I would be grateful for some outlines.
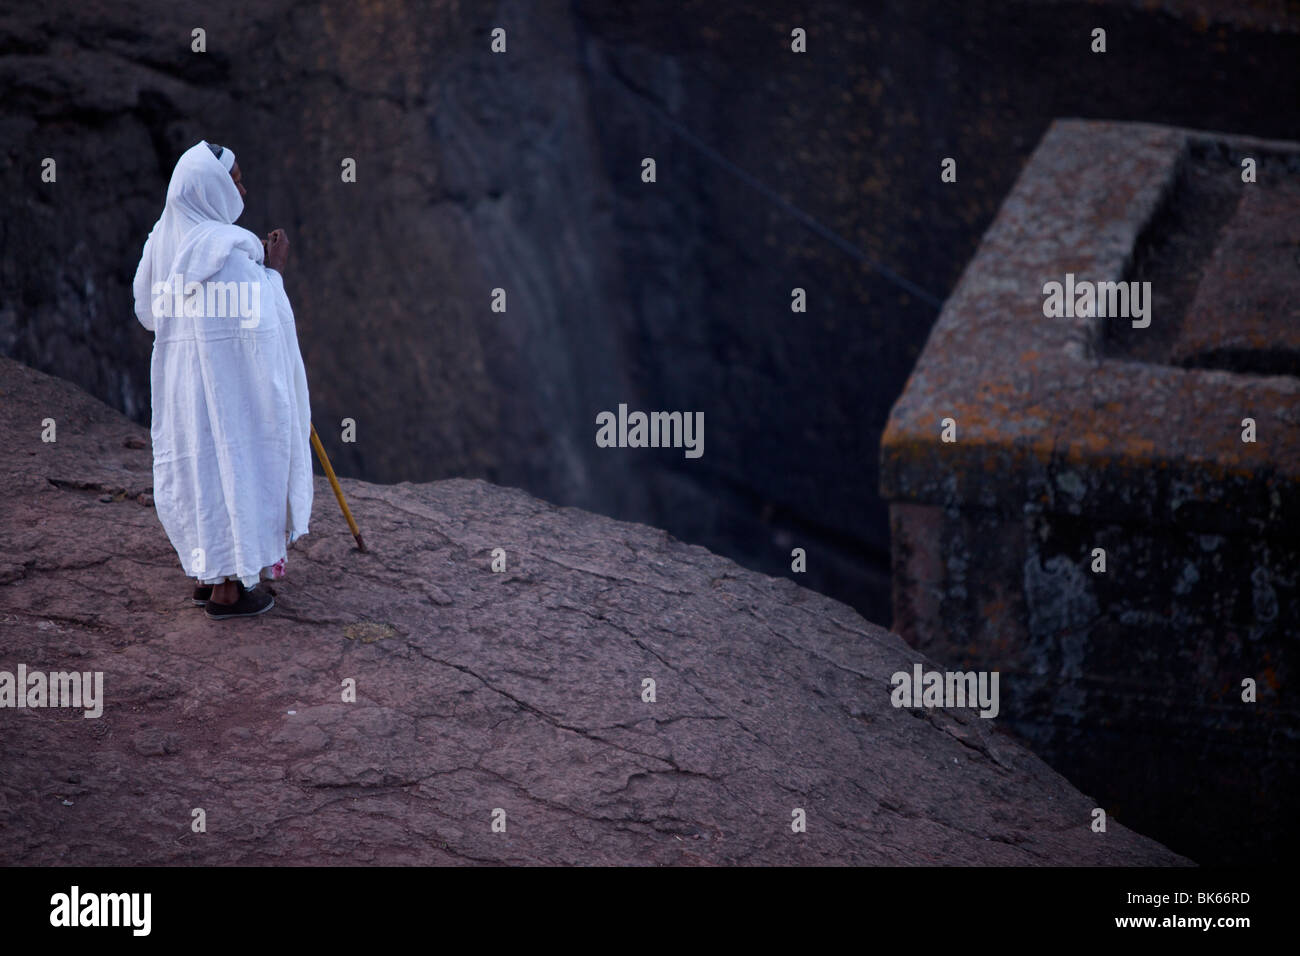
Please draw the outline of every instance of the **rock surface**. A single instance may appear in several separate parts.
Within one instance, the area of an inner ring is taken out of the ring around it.
[[[0,476],[6,496],[0,523],[0,669],[103,671],[106,705],[97,720],[70,709],[0,709],[0,864],[522,863],[717,864],[1176,864],[1188,862],[1112,820],[1105,835],[1090,831],[1092,801],[973,711],[893,709],[888,676],[924,658],[850,608],[784,580],[766,577],[656,530],[546,503],[518,491],[467,480],[385,486],[343,481],[372,553],[357,553],[324,479],[319,478],[312,533],[293,547],[274,611],[256,620],[216,624],[190,604],[190,590],[149,501],[151,460],[143,429],[66,383],[0,358]],[[807,811],[808,833],[791,833],[792,809]],[[655,679],[657,703],[641,702],[641,681]],[[490,571],[491,551],[507,553],[506,572]],[[490,831],[496,808],[506,812],[506,833]],[[40,440],[46,418],[56,420],[56,442]],[[195,808],[205,811],[206,833],[190,830]],[[342,702],[341,684],[356,681],[356,703]]]
[[[1300,376],[1300,305],[1295,300],[1297,266],[1293,250],[1300,248],[1300,188],[1293,175],[1300,170],[1300,157],[1291,155],[1291,174],[1258,190],[1244,190],[1237,211],[1228,222],[1201,279],[1171,355],[1173,361],[1185,366],[1216,367],[1247,373]]]
[[[1167,340],[1197,342],[1196,354],[1213,354],[1214,334],[1239,356],[1287,355],[1285,306],[1300,294],[1285,215],[1265,216],[1241,178],[1241,155],[1258,155],[1268,202],[1285,214],[1287,183],[1300,169],[1300,146],[1138,124],[1060,121],[1046,135],[951,298],[894,411],[882,445],[882,491],[891,503],[895,563],[893,628],[913,646],[954,668],[1000,671],[1004,687],[1002,721],[1075,783],[1125,811],[1127,821],[1206,865],[1283,863],[1300,847],[1292,796],[1300,782],[1300,712],[1293,678],[1300,596],[1300,379],[1178,366],[1108,353],[1108,327],[1133,325],[1133,316],[1045,316],[1043,284],[1073,275],[1084,282],[1138,282],[1168,291],[1163,277],[1181,269],[1195,293],[1191,317],[1164,307],[1182,296],[1147,297],[1149,329]],[[1182,176],[1209,157],[1216,177],[1231,171],[1236,191],[1222,231],[1200,224],[1221,245],[1188,262],[1188,244],[1168,242],[1168,224],[1199,218]],[[1161,251],[1130,272],[1142,243]],[[1246,678],[1259,687],[1250,704],[1241,699]],[[1242,440],[1247,416],[1259,436]]]

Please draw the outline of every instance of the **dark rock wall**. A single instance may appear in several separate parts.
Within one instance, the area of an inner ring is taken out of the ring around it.
[[[1298,842],[1291,797],[1300,781],[1293,671],[1296,620],[1300,620],[1300,549],[1293,538],[1100,523],[1094,517],[1042,514],[1013,517],[975,508],[949,513],[937,506],[893,504],[891,514],[896,549],[894,562],[895,628],[914,646],[955,669],[995,668],[1002,673],[1002,723],[1053,766],[1131,824],[1207,864],[1246,865],[1290,859]],[[1258,708],[1241,705],[1243,674],[1257,677]],[[1108,573],[1092,572],[1094,547],[1105,548]]]
[[[1145,275],[1164,293],[1147,315],[1162,338],[1210,320],[1233,332],[1253,323],[1257,288],[1296,290],[1296,271],[1258,199],[1286,215],[1277,184],[1300,155],[1300,146],[1130,123],[1060,121],[1045,136],[956,287],[891,417],[882,444],[882,492],[891,503],[895,627],[906,640],[949,665],[1000,671],[1004,689],[1001,719],[1070,779],[1086,782],[1110,810],[1134,818],[1203,864],[1280,862],[1293,857],[1300,832],[1289,800],[1297,783],[1297,711],[1293,677],[1300,596],[1300,384],[1295,378],[1172,366],[1157,351],[1107,353],[1104,327],[1129,318],[1045,315],[1040,288],[1070,271],[1100,282]],[[1208,155],[1227,156],[1267,151],[1269,184],[1257,199],[1238,173],[1235,210],[1201,219],[1181,176]],[[1164,275],[1186,276],[1189,254],[1197,303],[1208,288],[1222,294],[1199,316],[1161,307],[1188,299]],[[1245,244],[1242,233],[1269,238],[1266,244]],[[1247,417],[1261,428],[1254,441],[1243,424]],[[1208,251],[1188,239],[1209,234]],[[1243,277],[1238,295],[1222,295]]]
[[[254,4],[218,18],[166,6],[152,22],[128,24],[122,14],[91,4],[7,23],[5,51],[7,173],[15,185],[5,217],[2,348],[16,357],[79,383],[140,421],[148,421],[150,337],[131,316],[130,280],[177,154],[201,137],[235,148],[249,193],[241,223],[259,233],[284,226],[293,245],[286,283],[296,309],[316,421],[339,472],[388,481],[458,474],[480,475],[613,512],[636,511],[641,498],[627,457],[593,455],[594,411],[612,399],[632,401],[616,331],[626,322],[601,173],[592,150],[594,117],[570,62],[516,34],[510,60],[484,54],[491,18],[445,3],[435,13],[402,5],[306,7]],[[39,184],[39,160],[48,154],[60,161],[57,185]],[[567,15],[559,3],[535,14],[561,31]],[[208,30],[206,55],[188,52],[191,28]],[[356,419],[357,443],[340,443],[338,421]],[[339,164],[345,156],[357,161],[357,183],[342,183]],[[506,289],[508,313],[490,312],[491,289]]]
[[[809,549],[808,584],[849,602],[877,621],[889,618],[887,513],[876,492],[878,437],[937,311],[869,265],[878,262],[942,299],[1048,121],[1057,115],[1112,116],[1294,139],[1297,65],[1295,29],[1218,4],[1170,6],[1057,3],[819,2],[790,15],[782,4],[455,4],[236,2],[216,17],[185,4],[57,1],[0,14],[1,352],[75,381],[139,421],[148,420],[148,335],[130,317],[130,280],[176,155],[201,136],[236,148],[250,193],[243,223],[261,234],[280,225],[294,242],[287,284],[296,307],[319,429],[340,473],[381,481],[469,475],[523,487],[548,499],[654,524],[770,573],[788,573],[791,547]],[[595,448],[594,415],[617,406],[705,412],[705,455]],[[843,240],[838,245],[699,147],[702,142]],[[809,30],[810,55],[792,57],[787,38],[796,24]],[[488,54],[488,30],[508,29],[510,56]],[[39,182],[41,157],[59,159],[58,187]],[[1087,53],[1088,33],[1108,28],[1110,53]],[[939,159],[958,158],[958,184],[939,183]],[[337,421],[356,418],[358,443],[339,443]],[[659,183],[640,182],[640,159],[657,158]],[[358,183],[340,183],[339,161],[357,158]],[[809,312],[790,312],[790,289],[807,289]],[[189,52],[193,27],[208,30],[208,53]],[[490,291],[506,288],[509,312],[489,311]],[[695,142],[648,109],[664,110]],[[1182,10],[1205,7],[1228,22]]]

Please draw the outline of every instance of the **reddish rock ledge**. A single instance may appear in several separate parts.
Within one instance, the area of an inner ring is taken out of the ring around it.
[[[151,462],[147,432],[69,384],[0,358],[3,511],[0,515],[0,669],[103,671],[106,703],[97,720],[70,709],[0,709],[0,864],[1184,864],[1188,861],[1111,819],[1105,834],[1090,830],[1094,802],[975,711],[894,709],[889,675],[926,659],[846,606],[781,579],[766,577],[646,526],[622,523],[474,480],[390,485],[342,482],[373,553],[357,552],[323,478],[319,478],[312,534],[293,546],[273,612],[250,621],[214,623],[190,603],[190,589],[150,504]],[[491,571],[491,551],[500,546],[508,555],[505,573]],[[657,703],[642,702],[642,679],[655,679]],[[794,808],[807,812],[807,833],[790,829]],[[45,418],[56,420],[57,442],[40,439]],[[356,681],[356,703],[342,702],[342,683]],[[507,814],[504,834],[490,827],[497,808]],[[191,829],[201,807],[207,832]]]

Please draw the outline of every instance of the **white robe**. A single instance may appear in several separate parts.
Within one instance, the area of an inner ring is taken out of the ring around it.
[[[187,575],[209,581],[235,576],[251,588],[263,572],[286,555],[286,544],[307,533],[313,496],[308,389],[293,314],[279,273],[264,267],[262,242],[252,233],[233,224],[244,206],[230,175],[202,141],[181,156],[169,185],[167,203],[146,244],[134,283],[137,320],[156,333],[151,364],[154,497],[157,513]],[[177,313],[175,295],[164,285],[178,274],[203,294]],[[226,290],[236,290],[236,299],[225,299]]]

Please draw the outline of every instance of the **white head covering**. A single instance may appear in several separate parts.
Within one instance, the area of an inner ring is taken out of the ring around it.
[[[235,155],[231,149],[227,147],[222,147],[222,152],[218,159],[223,165],[228,172],[231,172],[235,163]]]
[[[204,282],[222,268],[232,252],[240,248],[256,262],[262,262],[263,248],[259,239],[249,231],[233,224],[245,208],[243,200],[229,173],[235,162],[233,151],[225,149],[223,156],[230,156],[230,167],[216,157],[204,140],[182,153],[171,176],[164,210],[147,239],[133,285],[136,316],[145,328],[155,330],[155,319],[152,309],[154,283],[168,281],[174,274],[180,274],[185,282]]]

